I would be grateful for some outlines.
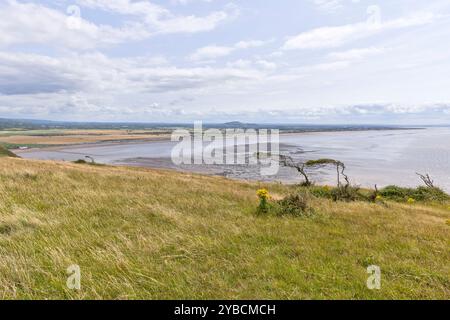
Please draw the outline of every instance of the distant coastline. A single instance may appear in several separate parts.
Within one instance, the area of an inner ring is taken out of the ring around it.
[[[80,122],[60,121],[0,118],[0,131],[9,131],[36,130],[128,130],[160,130],[165,131],[177,128],[193,128],[193,122],[177,123],[161,123],[109,122]],[[382,130],[396,130],[421,129],[429,126],[423,125],[391,125],[369,124],[307,124],[303,123],[295,124],[269,123],[248,123],[237,121],[218,123],[203,122],[203,128],[212,128],[223,129],[227,128],[246,129],[278,129],[284,132],[317,132],[340,131]]]

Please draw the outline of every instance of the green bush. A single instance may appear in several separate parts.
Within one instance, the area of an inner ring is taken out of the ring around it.
[[[379,194],[383,197],[387,199],[394,200],[396,201],[403,200],[409,196],[407,195],[412,193],[411,191],[412,189],[398,187],[398,186],[391,185],[384,188],[379,191]]]
[[[423,201],[436,201],[440,202],[445,201],[450,199],[449,195],[439,188],[435,187],[432,188],[428,187],[417,187],[419,188],[415,189],[412,197],[416,200]]]
[[[289,195],[281,200],[277,201],[277,215],[282,216],[290,215],[291,216],[297,216],[295,217],[310,215],[313,213],[312,209],[309,205],[309,196],[305,193],[297,193]]]
[[[377,192],[369,190],[362,190],[358,187],[352,186],[336,188],[336,187],[333,188],[325,186],[313,186],[307,189],[314,197],[330,199],[336,201],[367,201],[374,202],[378,196],[385,200],[389,200],[399,202],[405,202],[410,198],[416,201],[427,202],[444,202],[450,200],[450,196],[440,189],[421,186],[417,188],[404,188],[392,185],[382,189]]]
[[[76,164],[86,164],[88,163],[84,160],[80,159],[73,162]]]
[[[72,162],[76,164],[82,164],[94,166],[104,166],[106,165],[94,162],[89,162],[85,160],[81,159],[77,160]]]
[[[314,186],[308,189],[310,193],[314,196],[318,198],[323,198],[330,199],[336,201],[348,201],[367,200],[368,196],[362,193],[359,187],[355,186],[346,186],[348,187],[343,186],[338,188],[337,187],[319,186]]]
[[[351,186],[347,186],[345,187],[334,188],[331,192],[334,201],[346,201],[348,202],[360,200],[366,200],[366,197],[359,193],[360,189],[359,187]]]
[[[312,195],[318,198],[322,198],[333,199],[333,188],[326,186],[311,186],[308,190]]]
[[[450,200],[450,196],[440,189],[435,187],[434,188],[426,187],[421,186],[417,188],[403,188],[396,186],[391,185],[380,190],[379,194],[383,197],[389,200],[398,201],[402,202],[407,200],[407,199],[411,198],[417,201],[435,201],[440,202]]]

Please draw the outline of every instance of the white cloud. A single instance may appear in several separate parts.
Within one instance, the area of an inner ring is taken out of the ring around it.
[[[316,7],[320,10],[328,12],[335,12],[343,8],[345,3],[358,3],[361,1],[359,0],[311,0]]]
[[[201,2],[210,3],[214,1],[215,0],[171,0],[172,3],[177,4],[185,5],[195,2]]]
[[[256,64],[264,68],[265,69],[272,70],[277,68],[277,65],[275,63],[265,60],[261,59],[257,61],[256,60]]]
[[[255,61],[249,60],[240,59],[235,61],[227,63],[227,66],[231,68],[248,69],[255,68],[261,68],[267,71],[271,71],[277,68],[277,65],[274,63],[263,59],[259,59]]]
[[[83,6],[114,12],[124,15],[129,15],[141,17],[146,28],[151,27],[153,32],[162,34],[173,33],[190,33],[213,30],[219,24],[227,19],[232,18],[238,15],[240,10],[235,6],[227,6],[225,11],[215,11],[205,16],[199,17],[192,15],[183,16],[174,14],[163,7],[147,1],[113,0],[78,0],[77,2]]]
[[[218,58],[227,56],[234,52],[234,51],[259,47],[266,45],[272,41],[272,40],[265,41],[261,40],[249,40],[247,41],[242,41],[238,42],[232,46],[221,46],[213,45],[202,47],[196,50],[190,57],[190,59],[195,61],[204,60],[210,60]]]
[[[261,40],[250,40],[248,41],[241,41],[237,43],[236,43],[234,47],[238,49],[244,49],[260,47],[264,46],[268,44],[274,40],[269,40],[265,41]]]
[[[182,106],[193,104],[191,97],[210,95],[205,93],[226,92],[231,95],[236,89],[247,88],[249,84],[262,82],[275,66],[269,62],[262,60],[251,62],[243,68],[245,63],[216,68],[210,67],[178,67],[171,65],[161,57],[111,58],[99,53],[81,54],[73,54],[63,57],[51,57],[34,54],[0,52],[0,113],[4,111],[10,115],[26,115],[39,117],[58,116],[84,117],[101,116],[103,120],[126,115],[138,119],[138,115],[147,115],[170,116],[171,112],[182,113]],[[178,100],[177,105],[171,104],[173,100]]]
[[[353,41],[369,37],[379,33],[391,30],[423,25],[431,23],[438,18],[433,14],[427,13],[381,22],[376,23],[364,22],[332,27],[323,27],[304,32],[296,36],[289,38],[285,43],[282,50],[308,49],[329,48],[338,47]]]
[[[208,60],[226,56],[228,55],[235,50],[233,47],[218,46],[213,45],[209,46],[208,46],[197,49],[190,57],[191,60],[202,60],[206,59]]]
[[[362,48],[347,50],[348,51],[333,52],[328,55],[330,59],[339,60],[358,60],[362,59],[366,57],[377,55],[386,52],[386,48],[369,47],[367,48]]]
[[[249,60],[240,59],[232,62],[228,62],[227,65],[229,67],[234,68],[238,68],[242,69],[251,67],[253,63]]]
[[[74,50],[84,50],[131,41],[147,39],[158,34],[181,33],[193,33],[213,30],[221,23],[237,15],[237,8],[230,8],[224,11],[217,11],[201,17],[190,15],[175,15],[163,7],[145,1],[132,2],[125,0],[79,0],[78,4],[84,6],[118,13],[122,15],[133,15],[139,19],[135,21],[125,23],[120,27],[115,27],[108,25],[100,25],[87,21],[82,15],[78,18],[69,16],[66,12],[55,10],[35,3],[21,3],[14,0],[10,0],[0,5],[0,48],[17,44],[38,44],[53,45],[59,48],[65,47]],[[69,25],[74,22],[76,18],[76,27]]]
[[[312,1],[320,10],[331,11],[336,11],[336,10],[341,8],[342,6],[342,0],[312,0]]]
[[[54,58],[38,55],[0,52],[0,95],[19,95],[54,94],[70,94],[81,91],[91,93],[113,94],[117,93],[124,94],[161,93],[219,86],[228,82],[263,78],[263,73],[255,68],[243,70],[235,67],[219,68],[180,68],[169,65],[163,60],[161,65],[155,65],[154,59],[146,57],[121,59],[112,59],[102,54],[77,54],[62,58]]]
[[[335,62],[318,64],[310,68],[314,70],[325,71],[331,71],[338,70],[346,68],[350,65],[350,62],[348,61],[339,61]]]
[[[235,6],[224,6],[222,1],[200,6],[201,0],[181,0],[186,6],[174,6],[162,1],[126,0],[61,0],[55,1],[21,0],[0,1],[0,114],[9,117],[16,115],[46,118],[58,117],[68,119],[123,120],[187,119],[194,116],[211,118],[217,115],[244,118],[250,113],[267,120],[277,116],[285,122],[299,115],[311,118],[332,114],[345,115],[352,121],[352,115],[390,114],[408,114],[415,110],[422,115],[428,110],[444,113],[450,111],[447,104],[439,109],[432,104],[422,105],[427,101],[450,101],[448,90],[449,54],[444,39],[448,38],[450,20],[442,18],[448,11],[430,6],[429,2],[406,8],[398,4],[385,7],[385,16],[391,16],[397,12],[423,13],[392,20],[354,23],[335,27],[329,25],[344,17],[324,15],[307,6],[303,6],[321,29],[295,29],[291,20],[281,21],[276,28],[264,29],[275,8],[255,7],[249,3],[242,12],[246,19],[239,19],[235,27],[224,24],[239,13]],[[66,6],[73,3],[81,7],[79,29],[68,28]],[[284,41],[286,45],[267,45],[275,41],[252,39],[256,34],[277,37],[296,34],[302,30],[306,31]],[[277,14],[288,16],[291,8],[280,3],[276,6]],[[358,102],[398,101],[397,104],[358,105]],[[322,0],[323,11],[339,2]],[[295,52],[287,50],[323,48],[333,50]],[[181,34],[219,29],[218,32],[199,35]],[[362,5],[347,11],[353,17],[361,12]],[[305,27],[308,21],[296,21],[294,26]],[[342,103],[342,108],[322,107]],[[341,0],[340,5],[350,4],[350,0]],[[421,28],[403,29],[428,24]],[[431,9],[436,15],[427,14]]]
[[[3,35],[0,38],[0,46],[7,46],[17,44],[38,44],[57,43],[62,46],[72,48],[90,48],[96,44],[97,40],[101,41],[116,42],[120,36],[120,30],[114,30],[113,28],[100,26],[81,20],[77,30],[70,29],[68,24],[67,15],[49,8],[31,3],[19,3],[15,1],[11,1],[0,5],[0,33]]]

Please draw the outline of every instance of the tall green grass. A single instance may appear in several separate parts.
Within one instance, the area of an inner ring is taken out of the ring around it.
[[[450,228],[446,223],[450,218],[450,204],[446,202],[431,206],[425,203],[408,204],[400,202],[373,203],[366,201],[343,202],[315,196],[308,197],[308,206],[313,210],[311,215],[302,215],[291,209],[302,199],[289,198],[286,211],[279,215],[255,215],[258,206],[257,189],[268,188],[272,203],[296,192],[297,188],[279,185],[239,182],[220,178],[158,170],[25,160],[4,157],[0,162],[0,298],[9,299],[245,299],[448,299],[450,292],[449,244]],[[367,267],[373,264],[380,266],[382,274],[382,290],[370,290],[366,287]],[[81,291],[75,291],[66,287],[66,268],[75,263],[81,267]]]

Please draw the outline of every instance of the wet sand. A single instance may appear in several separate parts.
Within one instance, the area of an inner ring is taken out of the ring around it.
[[[407,130],[324,132],[285,134],[280,136],[280,153],[292,156],[299,161],[323,158],[333,158],[344,162],[352,182],[365,187],[372,187],[376,184],[380,187],[391,184],[403,186],[418,186],[421,182],[415,172],[428,173],[435,179],[436,184],[450,192],[450,128],[428,128],[424,130]],[[153,141],[96,143],[96,144],[34,149],[17,152],[21,157],[28,158],[73,161],[89,156],[94,158],[96,162],[115,165],[125,165],[172,169],[176,170],[224,176],[231,178],[249,180],[276,181],[287,183],[301,182],[301,177],[291,168],[281,168],[276,176],[260,176],[260,166],[246,165],[187,165],[177,166],[171,162],[171,152],[176,143],[167,140]],[[313,179],[319,183],[335,184],[335,176],[333,170],[323,170],[313,173]]]

